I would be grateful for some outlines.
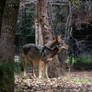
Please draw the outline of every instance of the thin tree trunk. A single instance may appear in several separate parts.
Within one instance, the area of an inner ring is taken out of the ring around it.
[[[40,19],[40,4],[41,3],[37,2],[35,4],[36,9],[35,7],[35,44],[38,45],[43,45],[43,39],[41,26]]]
[[[21,35],[20,39],[21,37],[20,44],[21,42],[23,46],[25,43],[24,37],[22,36],[24,36],[25,28],[25,22],[26,10],[26,3],[25,5],[26,1],[24,0],[23,0],[20,2],[20,6],[21,5],[19,10],[20,14],[21,22]]]
[[[40,20],[42,32],[43,36],[43,41],[45,45],[48,41],[53,40],[53,36],[50,24],[49,24],[48,11],[48,0],[38,0],[40,8]]]

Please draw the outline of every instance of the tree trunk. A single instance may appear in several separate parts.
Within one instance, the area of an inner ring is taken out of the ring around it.
[[[14,73],[13,69],[14,71],[13,67],[14,68],[12,64],[14,60],[14,49],[15,45],[14,47],[15,32],[17,18],[19,6],[19,0],[6,0],[5,5],[3,17],[2,22],[1,32],[0,47],[0,64],[1,62],[0,67],[0,80],[1,78],[0,83],[0,91],[3,92],[13,92],[14,90],[14,85],[13,87],[14,81]]]
[[[1,31],[1,35],[0,48],[0,61],[6,61],[13,60],[14,56],[14,40],[16,24],[17,17],[19,5],[19,0],[14,1],[10,0],[7,0],[5,6],[3,18]]]
[[[35,24],[37,20],[36,29],[36,33],[35,31],[36,37],[36,44],[42,44],[40,45],[44,44],[48,43],[48,42],[53,40],[53,33],[51,29],[51,27],[49,23],[48,12],[48,0],[38,0],[37,4],[36,15],[37,15],[36,18]],[[59,60],[58,57],[59,56],[56,56],[53,61],[49,63],[49,76],[52,77],[57,77],[61,75],[62,73]],[[38,14],[37,12],[38,10]],[[39,41],[41,42],[38,42]]]
[[[2,19],[4,9],[5,5],[5,1],[7,0],[3,0],[2,3],[0,1],[0,37],[1,35],[1,31]]]
[[[57,0],[52,0],[52,2],[49,2],[49,7],[48,8],[50,9],[48,9],[50,20],[51,27],[53,28],[53,32],[55,36],[58,35],[60,35],[61,33],[62,39],[66,39],[68,37],[66,36],[65,38],[65,32],[66,30],[65,29],[66,21],[68,13],[69,9],[68,11],[69,6],[68,5],[68,1],[64,0],[65,1],[59,0],[57,3]],[[58,57],[59,59],[62,72],[62,75],[65,75],[66,68],[65,59],[66,59],[68,52],[67,54],[67,50],[62,50],[58,55]],[[68,40],[67,41],[68,43]]]
[[[53,40],[53,36],[50,24],[49,24],[48,11],[48,0],[38,0],[40,8],[40,20],[42,32],[43,39],[43,43],[46,44],[48,41]]]
[[[35,5],[35,44],[38,45],[43,45],[43,39],[41,26],[40,19],[40,5],[39,7],[40,3],[38,2],[36,2]]]

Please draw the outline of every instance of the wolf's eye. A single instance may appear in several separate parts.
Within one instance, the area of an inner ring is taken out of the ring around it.
[[[59,43],[57,44],[61,46],[62,44],[63,43]]]

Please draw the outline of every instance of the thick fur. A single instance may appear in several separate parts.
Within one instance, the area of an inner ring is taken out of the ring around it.
[[[43,46],[37,46],[34,44],[28,44],[24,45],[20,52],[20,57],[22,64],[23,62],[24,68],[26,65],[27,61],[31,62],[32,64],[32,66],[33,76],[36,77],[35,70],[36,67],[35,67],[38,62],[39,65],[39,78],[43,77],[42,76],[42,73],[44,69],[45,75],[48,79],[48,62],[52,61],[52,58],[57,54],[64,48],[64,49],[68,49],[68,46],[62,41],[64,40],[61,40],[60,36],[57,36],[56,39],[48,43]],[[27,71],[24,71],[24,76],[26,73],[25,72]]]

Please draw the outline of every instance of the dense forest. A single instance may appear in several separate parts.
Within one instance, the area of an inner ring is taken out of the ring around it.
[[[1,0],[0,3],[0,92],[92,92],[92,1],[90,0]]]

